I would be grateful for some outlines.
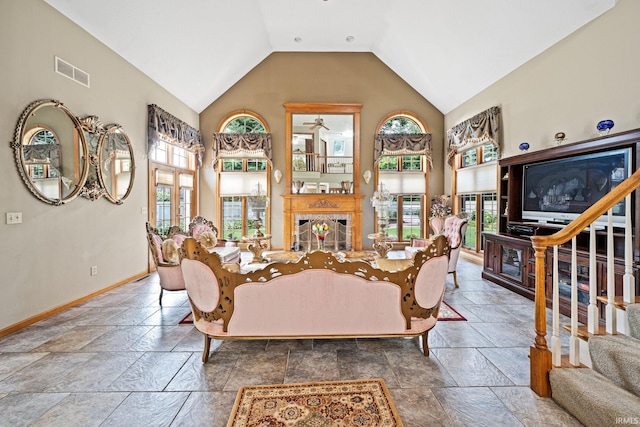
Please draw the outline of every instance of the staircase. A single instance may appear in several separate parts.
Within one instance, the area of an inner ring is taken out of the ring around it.
[[[555,368],[550,371],[549,376],[553,399],[585,425],[598,427],[613,425],[640,424],[640,304],[632,304],[625,307],[629,329],[629,335],[591,335],[588,340],[588,350],[592,368]]]
[[[531,236],[532,244],[535,251],[535,342],[530,351],[531,387],[539,396],[551,397],[587,426],[640,425],[640,300],[636,296],[633,255],[632,193],[640,187],[640,169],[611,191],[563,229],[550,236]],[[589,276],[589,300],[586,325],[578,322],[578,293],[576,235],[589,232],[589,271],[596,271],[596,233],[595,220],[608,213],[606,260],[606,297],[598,295],[595,274]],[[571,244],[571,307],[570,324],[566,326],[570,334],[568,355],[562,354],[558,273],[558,246]],[[624,258],[623,295],[617,295],[614,274],[614,239],[612,209],[620,200],[625,200],[626,220],[624,235]],[[547,345],[546,268],[545,262],[547,251],[552,251],[552,316],[550,345]],[[604,304],[605,326],[601,326],[598,299]]]

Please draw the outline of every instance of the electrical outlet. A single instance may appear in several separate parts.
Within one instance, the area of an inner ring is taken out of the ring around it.
[[[141,214],[146,215],[147,213],[147,207],[141,207],[140,212]]]
[[[20,212],[7,212],[6,215],[6,224],[18,224],[22,223],[22,213]]]
[[[98,274],[98,267],[96,266],[91,266],[91,273],[90,271],[91,276],[94,276]]]

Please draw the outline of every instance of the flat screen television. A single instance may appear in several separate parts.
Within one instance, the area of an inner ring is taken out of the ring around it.
[[[532,221],[565,224],[573,220],[600,199],[632,173],[631,147],[556,159],[525,165],[523,169],[522,219]],[[614,206],[612,210],[614,227],[625,227],[625,204],[624,200]],[[603,227],[609,225],[606,213],[595,222],[597,226]]]

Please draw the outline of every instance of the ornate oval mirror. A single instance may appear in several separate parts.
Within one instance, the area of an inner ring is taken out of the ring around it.
[[[112,202],[118,204],[122,204],[123,200],[127,198],[133,188],[135,166],[132,147],[129,138],[119,125],[115,124],[111,124],[106,127],[106,131],[101,135],[98,145],[98,163],[97,167],[99,180],[105,192],[105,197]]]
[[[61,205],[75,198],[83,187],[88,171],[87,143],[79,121],[61,102],[54,100],[39,100],[30,104],[23,112],[18,121],[12,146],[18,170],[29,190],[41,201],[54,205]]]

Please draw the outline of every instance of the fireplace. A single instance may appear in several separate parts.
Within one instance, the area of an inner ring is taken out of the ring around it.
[[[351,215],[342,213],[336,214],[314,213],[308,214],[294,214],[294,237],[292,246],[292,250],[308,251],[318,249],[318,244],[316,236],[312,233],[312,225],[326,223],[329,231],[325,239],[325,250],[334,252],[347,250],[351,250]]]
[[[325,249],[330,251],[353,250],[362,250],[362,200],[365,196],[361,194],[332,194],[310,193],[308,194],[288,194],[282,195],[284,202],[284,236],[283,247],[288,250],[297,246],[301,250],[314,250],[318,247],[315,235],[311,231],[311,226],[316,223],[328,223],[330,232],[325,241]]]

